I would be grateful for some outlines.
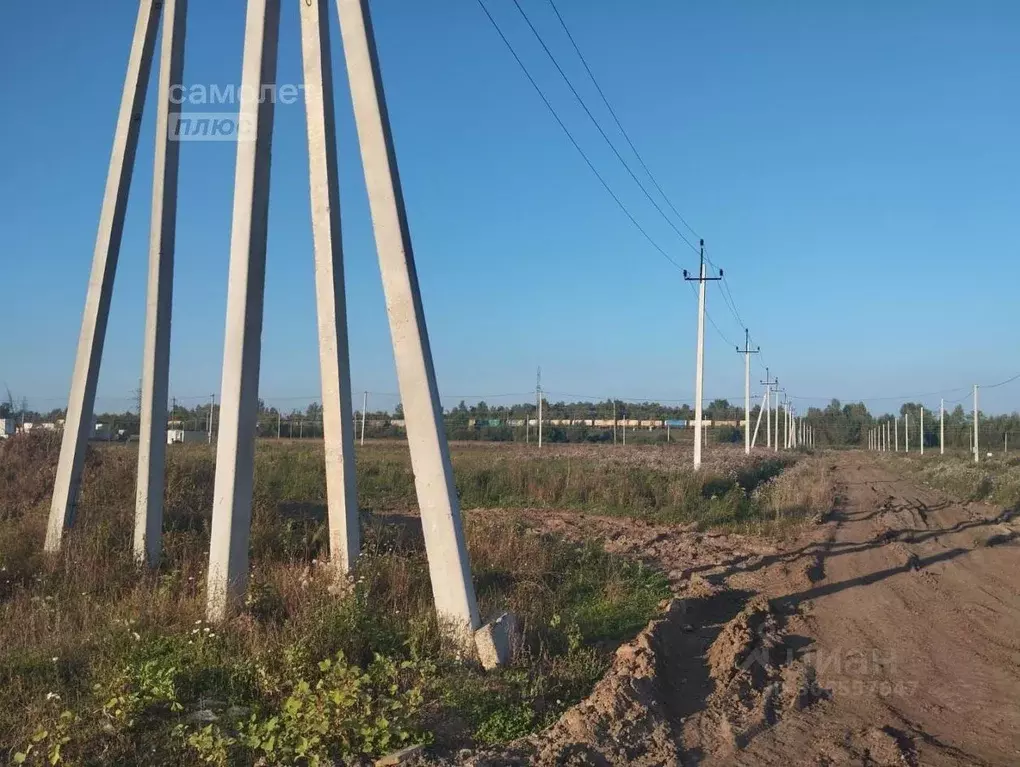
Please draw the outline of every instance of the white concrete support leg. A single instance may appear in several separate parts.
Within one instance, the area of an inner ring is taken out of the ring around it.
[[[349,571],[360,551],[360,524],[355,474],[354,445],[355,429],[352,400],[342,244],[331,46],[329,0],[313,0],[300,5],[304,81],[310,170],[310,186],[323,417],[330,554],[333,565],[342,573]],[[362,444],[367,413],[363,407],[362,424]]]
[[[244,592],[247,584],[252,493],[262,329],[274,98],[259,98],[275,85],[280,10],[280,0],[248,0],[241,87],[240,120],[250,126],[251,134],[238,143],[235,177],[220,417],[207,591],[207,619],[218,622],[227,616],[232,601]]]
[[[437,614],[454,636],[479,628],[479,616],[443,421],[432,357],[377,57],[367,0],[337,0],[347,67],[386,302],[413,469]]]
[[[696,470],[700,468],[702,461],[703,404],[704,350],[704,336],[706,293],[706,268],[703,259],[700,266],[700,276],[698,296],[698,320],[696,366],[695,403],[695,435],[693,465]]]
[[[909,413],[904,415],[905,431],[905,452],[909,454]]]
[[[945,412],[944,407],[944,398],[940,402],[940,455],[944,455],[944,416]]]
[[[756,441],[763,414],[768,412],[767,408],[768,396],[767,389],[766,392],[763,396],[762,400],[762,404],[759,409],[759,413],[753,435],[751,441],[751,447],[753,448],[756,443]]]
[[[764,397],[765,401],[763,407],[765,412],[766,428],[766,447],[771,449],[772,443],[772,430],[771,425],[772,421],[771,410],[771,399],[770,390],[767,386]]]
[[[894,418],[893,426],[894,430],[894,443],[895,451],[899,452],[898,427],[898,418]]]
[[[147,299],[141,394],[140,426],[133,551],[136,562],[155,568],[160,562],[163,513],[172,300],[180,141],[171,140],[171,128],[181,111],[180,100],[173,95],[183,82],[187,0],[164,0],[164,9],[156,126],[156,139],[150,236]]]
[[[45,550],[52,553],[60,550],[64,530],[73,525],[86,449],[91,432],[96,391],[114,280],[121,242],[146,92],[150,75],[162,3],[157,0],[141,0],[132,43],[114,140],[79,339],[45,542]]]
[[[973,452],[975,464],[979,462],[979,436],[978,427],[979,419],[978,390],[978,386],[974,384],[973,393]]]
[[[922,406],[920,409],[920,453],[923,457],[924,453],[924,409]]]
[[[779,452],[779,445],[780,429],[779,425],[780,421],[780,406],[778,392],[777,393],[775,408],[775,424],[774,447],[775,452]]]

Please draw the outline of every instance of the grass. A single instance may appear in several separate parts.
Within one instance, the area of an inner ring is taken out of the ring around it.
[[[517,614],[525,636],[522,651],[513,666],[488,674],[457,660],[436,627],[407,446],[375,443],[358,454],[359,494],[365,514],[363,555],[349,584],[338,592],[333,572],[326,566],[322,445],[259,444],[253,509],[251,585],[244,613],[220,627],[203,624],[204,586],[214,466],[207,446],[175,447],[168,454],[163,566],[156,572],[138,572],[130,558],[136,450],[124,445],[89,450],[77,523],[59,557],[44,557],[41,547],[59,444],[52,436],[11,439],[0,446],[0,681],[6,700],[0,711],[0,743],[25,763],[80,764],[323,764],[379,755],[409,743],[432,742],[441,751],[507,741],[542,728],[587,694],[608,666],[613,648],[646,625],[670,590],[662,574],[605,553],[597,543],[576,544],[537,533],[514,520],[512,512],[465,515],[465,530],[482,616],[490,619],[506,608]],[[453,453],[458,488],[464,508],[569,508],[675,522],[760,530],[801,514],[781,473],[790,459],[746,459],[735,450],[714,448],[700,474],[678,466],[687,455],[666,447],[558,446],[542,455],[513,446],[455,446]]]
[[[915,476],[926,484],[963,500],[974,501],[986,501],[1010,508],[1020,507],[1020,455],[1008,455],[996,454],[991,457],[982,456],[980,463],[974,463],[971,454],[958,451],[941,456],[936,451],[923,457],[918,454],[891,454],[898,465]]]

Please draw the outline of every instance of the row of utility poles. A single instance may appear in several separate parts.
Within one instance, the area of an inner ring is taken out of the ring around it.
[[[899,452],[899,418],[882,419],[877,426],[868,430],[868,450],[882,452]],[[973,385],[973,432],[971,450],[974,462],[980,461],[978,393],[979,385]],[[940,402],[939,415],[939,442],[940,456],[945,454],[945,402],[943,398]],[[925,452],[924,427],[925,411],[923,405],[919,411],[919,451],[922,456]],[[903,417],[904,427],[904,452],[910,452],[910,413],[905,413]],[[1008,435],[1004,435],[1004,450],[1008,445]]]

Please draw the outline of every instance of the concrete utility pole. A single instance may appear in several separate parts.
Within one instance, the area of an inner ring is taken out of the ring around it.
[[[617,410],[616,401],[614,397],[613,402],[613,442],[615,446],[617,443]]]
[[[745,437],[745,454],[750,454],[751,447],[750,416],[750,355],[756,353],[760,353],[760,346],[752,350],[749,345],[749,330],[745,328],[745,346],[743,350],[737,347],[737,352],[745,355],[745,423],[744,427]]]
[[[708,281],[722,280],[722,269],[719,277],[707,278],[704,251],[704,240],[700,239],[700,261],[699,276],[695,278],[689,276],[685,269],[683,273],[685,281],[697,281],[699,285],[697,348],[696,362],[695,409],[695,435],[693,464],[695,469],[699,469],[702,461],[703,400],[704,356],[704,331],[706,300],[706,285]]]
[[[766,447],[771,447],[772,443],[771,414],[771,389],[774,384],[779,382],[771,380],[768,366],[766,369],[766,380],[759,382],[766,387],[764,396],[763,407],[765,412],[766,428],[766,436],[767,440]]]
[[[909,454],[909,413],[904,414],[905,428],[905,452]]]
[[[944,416],[945,412],[944,403],[944,399],[940,399],[940,455],[944,455]]]
[[[364,447],[367,415],[368,397],[368,391],[363,391],[363,402],[360,438],[360,445]]]
[[[627,414],[625,409],[623,414],[622,433],[622,444],[626,447],[627,423]]]
[[[924,409],[922,405],[920,408],[920,453],[923,457],[924,453]]]
[[[973,450],[975,463],[979,462],[979,438],[978,425],[979,421],[978,398],[978,385],[974,385],[973,390],[973,399],[974,403],[973,410]]]
[[[312,225],[325,465],[330,564],[341,574],[350,569],[360,550],[360,519],[357,494],[354,449],[355,422],[353,413],[340,208],[329,5],[327,0],[313,0],[300,6],[303,73],[305,86],[306,125],[309,154],[309,187]],[[304,436],[302,419],[299,423],[299,438]]]
[[[780,428],[779,424],[780,412],[780,390],[778,386],[778,379],[774,382],[776,383],[775,392],[775,424],[774,447],[774,452],[778,452],[779,448]]]
[[[171,320],[180,143],[171,138],[170,122],[179,116],[182,107],[172,95],[182,86],[187,12],[187,0],[165,0],[161,44],[159,81],[157,93],[156,137],[150,229],[148,279],[142,377],[139,443],[133,545],[135,562],[157,568],[161,557],[169,373]]]
[[[543,441],[543,407],[541,381],[541,370],[539,366],[537,374],[536,393],[538,420],[538,447],[541,448]]]
[[[92,430],[96,391],[114,282],[146,93],[150,76],[162,4],[156,0],[141,0],[137,17],[115,133],[80,333],[44,547],[47,552],[60,551],[64,531],[74,523],[86,447]]]
[[[212,393],[210,403],[210,410],[208,420],[208,444],[212,445],[214,424],[216,395]]]
[[[280,10],[280,0],[249,0],[246,20],[239,120],[250,126],[252,140],[238,141],[228,281],[227,314],[221,394],[221,420],[217,451],[207,591],[207,618],[215,622],[227,617],[231,602],[245,593],[247,582],[255,438],[257,431],[258,392],[268,216],[270,160],[275,105],[272,98],[260,99],[261,95],[275,88]]]
[[[894,442],[895,452],[899,453],[898,427],[898,417],[894,417],[893,421],[894,435]]]
[[[405,406],[407,434],[421,515],[434,599],[441,626],[464,638],[481,626],[450,458],[442,421],[436,380],[390,128],[367,0],[337,0],[343,43],[389,319],[402,400]]]

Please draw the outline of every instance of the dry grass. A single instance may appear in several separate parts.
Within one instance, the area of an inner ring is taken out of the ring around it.
[[[988,501],[1011,509],[1020,506],[1020,456],[996,454],[989,458],[983,455],[980,463],[975,464],[971,455],[961,452],[949,453],[943,457],[935,452],[922,457],[919,453],[905,454],[889,454],[889,458],[895,461],[898,468],[911,474],[930,487],[944,491],[962,500],[977,501]]]
[[[211,454],[205,449],[171,450],[167,478],[165,561],[158,572],[138,572],[130,558],[136,451],[117,446],[89,451],[77,523],[60,555],[49,559],[40,552],[58,445],[52,438],[28,438],[0,444],[0,497],[13,500],[0,509],[0,684],[6,695],[0,714],[0,742],[11,751],[49,758],[55,743],[65,763],[190,764],[205,758],[232,764],[252,763],[260,754],[245,742],[224,743],[224,732],[240,738],[243,723],[226,721],[226,712],[235,706],[262,726],[281,717],[301,694],[299,681],[308,679],[312,690],[338,682],[317,665],[343,652],[343,663],[371,670],[378,654],[398,665],[396,688],[404,699],[380,721],[371,698],[363,717],[349,726],[332,718],[323,724],[331,737],[322,754],[379,753],[409,740],[433,738],[444,748],[510,739],[540,727],[588,692],[604,669],[613,643],[638,631],[669,592],[661,575],[605,554],[598,546],[577,546],[532,532],[506,518],[466,517],[466,531],[480,607],[486,617],[508,607],[520,615],[526,637],[524,656],[510,669],[487,675],[456,661],[443,645],[435,621],[419,523],[408,513],[368,514],[364,523],[364,553],[347,596],[331,595],[332,571],[324,564],[321,453],[268,444],[259,450],[253,519],[251,588],[245,613],[220,628],[202,625],[212,479]],[[361,460],[367,499],[399,509],[409,506],[403,482],[382,456],[379,462]],[[187,717],[208,708],[220,718],[213,733]],[[303,718],[291,734],[295,743],[307,735]],[[293,754],[272,753],[270,763],[294,761]],[[27,749],[34,736],[43,732],[36,749]],[[353,745],[339,742],[353,732]]]

